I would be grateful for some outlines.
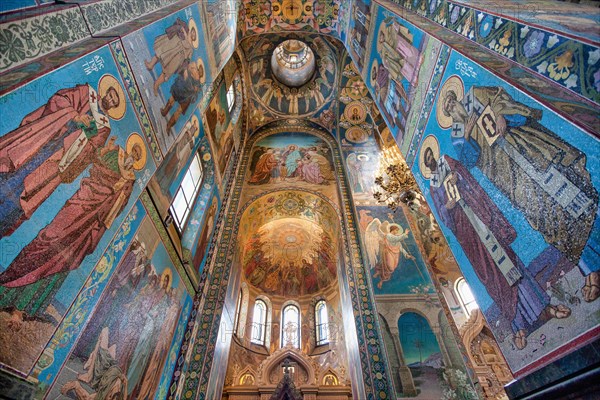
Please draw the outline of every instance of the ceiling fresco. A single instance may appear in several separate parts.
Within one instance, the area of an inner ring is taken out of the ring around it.
[[[290,126],[292,120],[287,120],[288,124],[282,124],[262,131],[261,136],[252,145],[247,163],[244,189],[242,198],[248,200],[266,191],[292,188],[322,193],[328,198],[337,203],[337,190],[334,165],[331,148],[324,139],[312,134],[298,131],[308,129],[303,126]]]
[[[243,270],[247,282],[267,293],[280,295],[293,296],[311,294],[327,288],[335,281],[337,268],[335,247],[329,234],[319,225],[301,218],[284,218],[267,223],[258,229],[245,243],[243,259]]]
[[[338,35],[340,28],[339,12],[340,8],[340,0],[285,0],[275,1],[253,0],[242,0],[238,24],[238,35],[241,39],[245,35],[278,31],[310,31]]]
[[[249,69],[249,78],[253,102],[261,108],[261,112],[275,118],[292,115],[302,117],[312,116],[317,112],[326,108],[335,97],[338,81],[336,72],[343,49],[342,43],[324,36],[316,34],[281,34],[273,33],[250,37],[241,43],[241,47],[245,54]],[[279,81],[273,74],[271,63],[271,58],[276,46],[287,39],[295,39],[304,43],[311,49],[314,54],[316,63],[316,70],[313,76],[307,83],[299,87],[289,87]]]
[[[242,244],[241,257],[244,277],[249,284],[262,291],[274,295],[293,295],[298,296],[312,294],[329,287],[336,280],[338,239],[339,228],[337,211],[327,202],[316,194],[299,191],[278,191],[268,193],[252,202],[245,210],[241,218],[238,239],[238,243]]]

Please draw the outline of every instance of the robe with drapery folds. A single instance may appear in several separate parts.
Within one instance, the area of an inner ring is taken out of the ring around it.
[[[159,36],[155,39],[153,48],[160,62],[164,74],[168,77],[176,73],[180,72],[186,60],[190,61],[194,49],[192,44],[188,39],[188,27],[185,22],[178,18],[173,25],[167,28],[165,34]]]
[[[380,279],[383,282],[390,280],[394,272],[398,266],[401,254],[408,258],[410,256],[403,247],[402,242],[408,235],[405,233],[400,235],[389,232],[383,232],[379,227],[380,243],[380,249],[381,261],[375,266],[376,274]]]
[[[0,201],[0,235],[4,236],[13,232],[38,209],[43,202],[52,194],[61,183],[71,183],[90,165],[95,151],[105,143],[110,133],[109,119],[101,111],[98,106],[99,95],[88,85],[79,85],[74,88],[61,90],[51,97],[47,104],[25,117],[20,127],[0,138],[0,169],[5,168],[2,185],[10,189],[11,194]],[[74,122],[73,117],[88,114],[92,119],[89,126]]]
[[[295,171],[298,166],[298,161],[302,159],[302,155],[298,149],[293,150],[290,149],[283,153],[282,158],[286,159],[285,160],[285,165],[287,172],[287,176],[292,177]]]
[[[153,397],[156,390],[157,390],[165,363],[169,354],[169,350],[181,308],[177,300],[167,296],[166,307],[164,314],[165,318],[157,336],[158,340],[155,347],[148,364],[142,380],[139,383],[139,391],[133,391],[134,396],[138,392],[136,397],[142,399],[149,399]]]
[[[324,180],[336,180],[331,166],[331,162],[324,156],[318,153],[317,151],[310,150],[307,152],[311,159],[319,165],[319,168]]]
[[[133,190],[134,176],[130,169],[126,169],[124,159],[124,151],[118,148],[101,155],[100,150],[94,159],[88,177],[82,179],[80,188],[65,204],[52,221],[22,250],[5,271],[0,274],[0,285],[7,287],[18,287],[34,283],[41,279],[61,272],[73,270],[79,267],[84,258],[95,250],[105,232],[124,209]]]
[[[516,240],[517,233],[510,223],[469,172],[461,163],[447,156],[442,156],[439,161],[438,169],[432,173],[430,191],[435,208],[442,221],[453,233],[472,266],[474,271],[489,295],[496,304],[507,321],[511,322],[514,332],[523,329],[529,331],[549,302],[549,297],[534,279],[510,245]],[[486,236],[494,238],[506,257],[502,264],[512,263],[521,276],[512,286],[495,261],[490,249],[480,237]],[[452,199],[456,199],[456,194],[450,194],[443,183],[452,171],[456,174],[457,180],[455,185],[460,199],[452,205]],[[473,216],[469,216],[466,212],[472,212]]]
[[[521,211],[531,226],[543,236],[545,241],[555,247],[574,263],[598,264],[598,249],[589,248],[598,245],[594,240],[589,240],[598,211],[599,196],[586,167],[586,155],[538,122],[542,114],[541,110],[536,110],[516,101],[501,87],[481,87],[473,86],[467,93],[463,102],[468,113],[475,123],[467,124],[455,121],[453,128],[462,133],[453,138],[453,144],[462,163],[470,169],[476,166],[508,198],[513,206]],[[554,218],[547,218],[550,209]]]
[[[275,156],[272,151],[268,151],[261,156],[257,163],[254,171],[252,176],[249,181],[250,184],[263,184],[268,183],[271,177],[271,170],[277,166],[278,162]]]
[[[29,114],[24,118],[18,128],[0,137],[0,172],[11,172],[19,168],[51,141],[59,140],[72,131],[68,124],[74,117],[90,112],[89,96],[90,90],[89,85],[79,85],[73,88],[63,89],[54,94],[47,103]]]
[[[321,172],[320,166],[317,161],[309,156],[305,156],[301,161],[295,173],[303,180],[308,183],[316,184],[320,184],[324,183],[324,178]]]

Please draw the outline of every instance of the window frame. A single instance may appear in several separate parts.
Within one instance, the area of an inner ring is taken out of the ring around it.
[[[178,232],[181,236],[186,227],[197,198],[201,190],[204,177],[204,169],[202,165],[200,153],[196,152],[193,157],[186,170],[177,190],[169,207],[169,213],[171,216]],[[185,189],[183,187],[184,183],[189,173],[192,180],[193,187],[192,194],[188,200]],[[185,203],[185,210],[182,217],[180,216],[175,204],[178,200],[180,193]],[[198,179],[194,181],[191,170],[194,163],[197,163],[200,173]]]
[[[236,100],[235,89],[235,80],[233,80],[228,88],[226,94],[226,98],[228,107],[228,111],[230,114],[235,107]]]
[[[328,313],[327,304],[325,300],[319,300],[315,305],[314,309],[315,321],[315,345],[320,346],[329,344],[329,332]],[[321,314],[324,309],[324,315]],[[324,317],[325,321],[322,320]]]
[[[295,343],[292,344],[298,349],[300,349],[301,339],[301,311],[299,305],[292,303],[288,303],[283,306],[281,314],[280,344],[281,349],[286,346],[287,342],[285,342],[286,316],[287,310],[292,308],[296,310],[297,316],[296,324],[297,322],[296,333],[297,333]]]
[[[265,346],[266,342],[267,321],[268,311],[268,306],[266,302],[262,299],[258,298],[255,302],[253,310],[252,327],[252,331],[250,341],[251,343],[263,346]],[[264,308],[264,312],[262,316],[262,322],[257,320],[257,305],[262,304]],[[255,334],[257,327],[259,330],[259,335]]]
[[[461,306],[465,312],[465,313],[469,318],[473,312],[479,308],[478,303],[477,305],[476,299],[472,291],[465,278],[461,277],[456,281],[455,285],[455,289],[459,301]],[[466,301],[463,292],[462,287],[466,287],[469,292],[470,296],[473,299]]]

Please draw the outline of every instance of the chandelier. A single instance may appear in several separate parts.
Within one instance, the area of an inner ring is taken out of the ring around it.
[[[380,171],[374,182],[380,189],[373,193],[374,198],[380,203],[386,204],[393,212],[402,204],[408,204],[414,201],[417,195],[416,186],[416,182],[411,172],[406,164],[402,159],[396,146],[383,149],[380,166]]]

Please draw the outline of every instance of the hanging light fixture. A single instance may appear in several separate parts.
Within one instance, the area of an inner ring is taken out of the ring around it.
[[[382,154],[379,172],[375,179],[375,184],[380,189],[373,193],[374,198],[380,203],[386,204],[393,212],[402,204],[408,204],[414,201],[417,195],[416,186],[416,182],[411,172],[406,164],[400,156],[399,150],[395,145],[384,149]]]

